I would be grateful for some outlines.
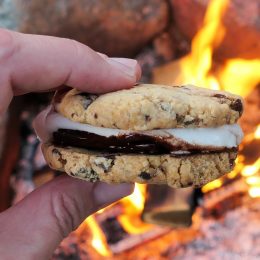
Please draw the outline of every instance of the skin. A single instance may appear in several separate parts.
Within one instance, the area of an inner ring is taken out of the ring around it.
[[[140,79],[141,69],[135,60],[120,58],[110,58],[105,55],[96,52],[81,43],[67,39],[45,36],[23,34],[0,29],[0,86],[1,90],[0,101],[0,116],[6,111],[14,95],[20,95],[32,92],[41,92],[55,89],[64,84],[92,93],[103,93],[133,86]],[[55,249],[63,239],[81,223],[87,216],[121,198],[128,195],[132,192],[133,186],[125,184],[119,185],[110,185],[102,183],[90,183],[72,178],[64,175],[53,180],[34,191],[18,203],[0,214],[0,254],[3,259],[25,259],[49,259]],[[38,118],[35,124],[36,128],[42,123]]]

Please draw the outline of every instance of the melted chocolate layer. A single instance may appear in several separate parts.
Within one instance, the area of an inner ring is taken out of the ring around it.
[[[181,146],[172,145],[166,141],[167,137],[160,137],[143,135],[138,133],[107,137],[98,135],[93,133],[75,130],[61,129],[53,133],[53,141],[54,145],[65,146],[69,146],[94,150],[102,152],[117,153],[126,153],[149,154],[157,155],[162,154],[173,154],[177,151],[187,151],[188,154],[190,154],[213,151],[216,152],[216,150],[208,149],[202,151],[200,147],[183,145]],[[225,150],[230,151],[235,149],[221,149],[221,151]]]

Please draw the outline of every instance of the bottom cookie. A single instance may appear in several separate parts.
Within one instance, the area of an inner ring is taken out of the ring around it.
[[[100,153],[88,150],[69,147],[58,147],[51,144],[43,144],[42,149],[46,160],[51,168],[61,171],[65,171],[70,176],[93,182],[97,181],[101,181],[109,183],[130,183],[167,184],[172,187],[177,188],[191,186],[200,187],[211,181],[215,180],[224,174],[230,172],[233,168],[237,153],[233,151],[228,151],[204,154],[182,155],[178,156],[166,155],[146,155],[124,154],[108,154]]]

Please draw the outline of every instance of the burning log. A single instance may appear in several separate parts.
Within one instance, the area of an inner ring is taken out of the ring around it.
[[[145,203],[144,211],[142,215],[144,221],[154,224],[171,226],[175,228],[178,227],[186,227],[191,225],[192,221],[192,215],[194,211],[196,202],[194,196],[195,193],[192,187],[179,189],[174,189],[160,185],[149,185],[147,191],[147,199]]]
[[[158,237],[165,234],[171,230],[170,228],[151,226],[144,231],[136,234],[127,232],[125,224],[119,219],[121,215],[125,214],[124,204],[119,203],[109,208],[99,214],[95,214],[95,218],[98,224],[101,228],[104,234],[109,248],[114,254],[118,254],[131,249],[150,240]],[[132,218],[133,226],[135,222],[140,222],[140,216],[136,216],[139,220]],[[145,223],[142,224],[145,225]]]

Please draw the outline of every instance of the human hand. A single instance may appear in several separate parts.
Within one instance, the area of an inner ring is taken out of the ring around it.
[[[0,80],[1,84],[0,107],[0,115],[4,113],[14,95],[19,95],[31,92],[39,92],[54,89],[62,85],[68,85],[87,92],[100,93],[133,86],[140,77],[141,71],[139,66],[135,60],[119,58],[109,58],[105,55],[99,54],[84,45],[72,40],[46,36],[28,35],[0,29]],[[81,223],[87,216],[121,198],[131,193],[132,186],[124,184],[120,185],[110,185],[102,183],[90,183],[72,178],[64,175],[57,178],[34,191],[14,206],[0,214],[0,256],[4,259],[48,259],[61,241],[65,237]]]

